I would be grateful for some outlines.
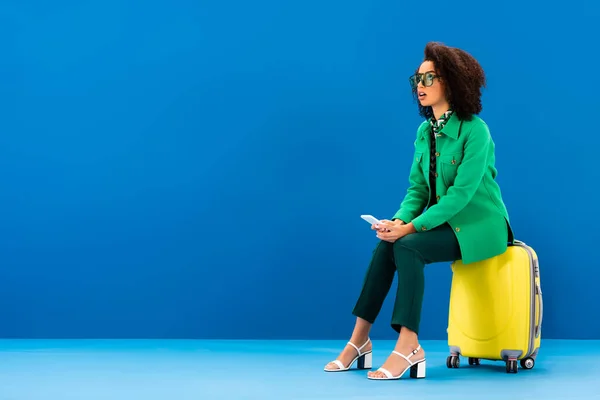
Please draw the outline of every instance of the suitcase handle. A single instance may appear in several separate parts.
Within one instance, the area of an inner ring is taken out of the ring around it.
[[[538,323],[536,327],[535,334],[536,339],[540,336],[543,317],[543,298],[540,285],[538,283],[536,286],[536,296],[538,297],[539,305],[539,318]]]

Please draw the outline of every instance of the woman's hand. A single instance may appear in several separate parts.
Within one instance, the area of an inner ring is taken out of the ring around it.
[[[401,238],[411,233],[417,232],[412,223],[406,224],[400,220],[390,221],[386,220],[382,220],[380,225],[377,226],[377,237],[382,240],[392,243]]]
[[[380,231],[385,231],[389,228],[386,228],[383,224],[381,225],[373,224],[371,227],[371,229],[379,232]],[[394,221],[382,220],[380,221],[383,223],[398,223],[402,225],[406,224],[405,223],[404,221],[398,219]]]

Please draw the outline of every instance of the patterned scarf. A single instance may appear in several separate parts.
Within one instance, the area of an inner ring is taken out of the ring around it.
[[[430,123],[432,127],[433,131],[433,133],[437,135],[442,129],[453,114],[453,109],[452,111],[451,109],[446,112],[437,120],[433,117],[431,118]]]
[[[442,129],[453,114],[453,110],[447,110],[437,121],[434,116],[431,118],[430,123],[432,128],[430,132],[430,139],[431,143],[430,150],[430,171],[429,176],[431,192],[430,195],[430,204],[437,204],[437,194],[436,185],[437,171],[436,160],[437,156],[436,149],[436,139],[437,135]]]

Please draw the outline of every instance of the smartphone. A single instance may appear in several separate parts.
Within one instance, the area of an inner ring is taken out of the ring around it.
[[[361,215],[361,218],[366,221],[373,225],[376,225],[381,224],[381,221],[371,215]]]

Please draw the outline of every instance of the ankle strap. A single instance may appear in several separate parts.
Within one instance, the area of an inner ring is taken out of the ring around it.
[[[360,356],[362,353],[362,349],[367,346],[367,345],[370,341],[370,338],[367,339],[367,340],[360,348],[356,346],[356,345],[349,341],[348,344],[352,346],[358,353]]]
[[[416,354],[421,348],[420,344],[417,348],[412,351],[410,356],[409,357],[409,358]]]
[[[415,349],[407,356],[404,355],[396,351],[391,352],[403,358],[412,365],[414,364],[410,361],[410,359],[411,357],[418,353],[418,352],[421,348],[420,344],[416,349]]]

